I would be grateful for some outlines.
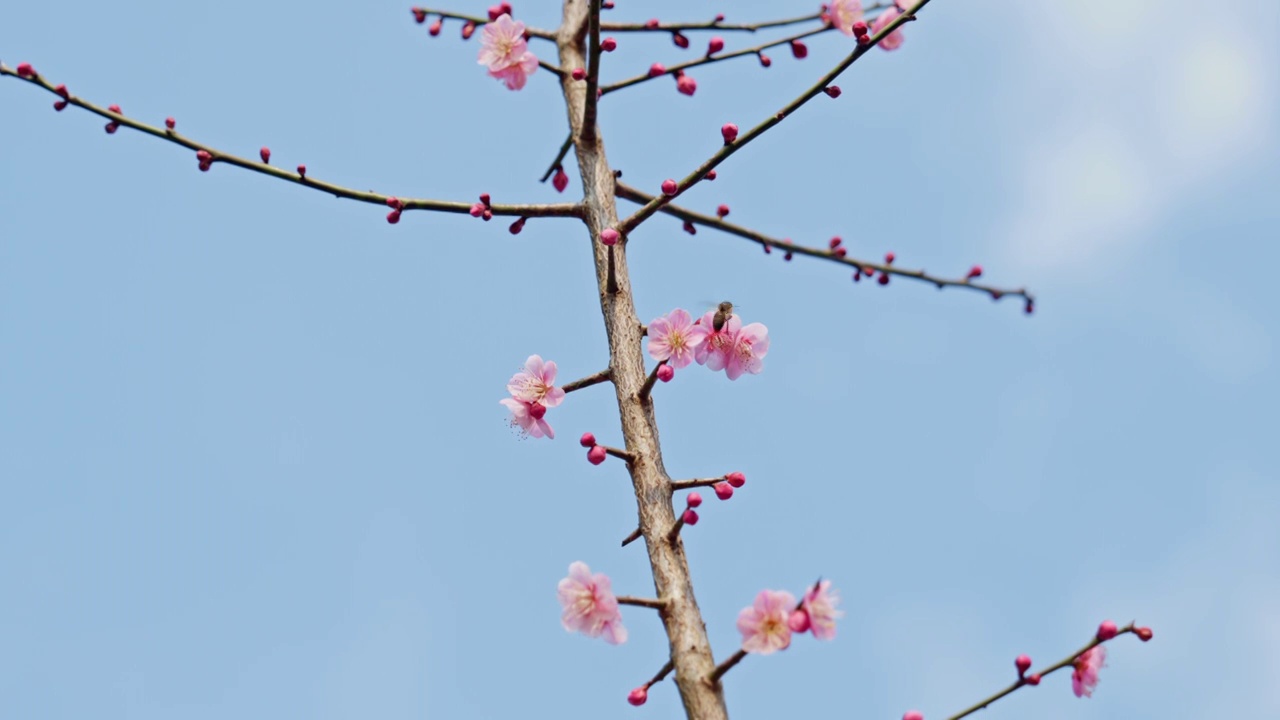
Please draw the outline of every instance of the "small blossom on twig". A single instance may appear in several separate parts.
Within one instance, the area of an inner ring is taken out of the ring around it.
[[[686,367],[696,359],[696,351],[706,339],[710,325],[706,323],[694,324],[690,315],[686,310],[677,308],[666,315],[653,320],[648,324],[648,351],[651,357],[659,361],[666,361],[674,370]]]
[[[524,35],[526,29],[522,22],[512,20],[510,14],[504,14],[491,22],[486,24],[482,30],[482,40],[478,63],[486,66],[491,76],[503,81],[509,90],[519,90],[525,86],[527,79],[538,69],[538,61],[535,55],[529,51]]]
[[[569,568],[569,575],[560,581],[557,588],[559,601],[563,607],[562,624],[568,632],[580,632],[592,638],[603,636],[607,643],[620,644],[627,640],[627,630],[623,627],[617,600],[611,589],[611,582],[607,575],[600,573],[592,575],[588,566],[581,562],[573,562]]]
[[[1099,670],[1104,666],[1107,652],[1105,646],[1099,645],[1089,649],[1076,658],[1073,664],[1072,687],[1074,694],[1078,697],[1091,697],[1099,681]]]
[[[752,606],[743,609],[739,614],[737,621],[737,627],[743,638],[742,647],[744,651],[763,655],[786,649],[790,645],[792,632],[788,624],[788,619],[795,602],[794,596],[785,591],[762,590],[757,596]]]

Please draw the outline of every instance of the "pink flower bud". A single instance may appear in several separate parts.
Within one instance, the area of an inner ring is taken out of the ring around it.
[[[165,120],[165,125],[169,130],[173,130],[176,126],[176,120],[172,117],[167,117]]]
[[[522,231],[527,219],[526,217],[520,217],[508,227],[510,234],[514,235],[518,234]]]
[[[885,273],[881,273],[877,280],[878,284],[884,286],[889,284],[890,278],[889,274]]]
[[[793,258],[793,254],[791,251],[787,251],[784,255],[784,260],[790,262]]]
[[[483,211],[481,216],[483,220],[487,222],[491,220],[493,216],[493,212],[487,208],[483,210]]]
[[[868,34],[868,25],[863,21],[858,21],[853,24],[852,28],[854,35],[860,39]]]
[[[790,614],[787,621],[788,626],[792,632],[799,633],[803,633],[809,630],[811,624],[809,614],[802,609],[797,609]]]
[[[1034,673],[1025,677],[1026,682],[1028,685],[1035,686],[1039,685],[1041,680],[1041,675],[1037,673]]]
[[[113,104],[108,107],[108,111],[118,114],[122,114],[122,111],[119,105]]]
[[[196,152],[196,156],[199,163],[208,163],[212,162],[212,155],[208,151],[201,149]]]
[[[681,516],[684,524],[691,526],[696,525],[699,519],[698,513],[694,510],[690,508],[685,510]]]
[[[733,123],[726,123],[721,130],[722,136],[726,145],[732,144],[737,138],[739,131],[739,129],[737,125]]]
[[[687,75],[681,75],[677,80],[677,88],[680,93],[690,96],[694,95],[696,91],[697,85],[696,81],[691,77]]]
[[[479,196],[479,200],[486,208],[490,207],[491,203],[491,197],[488,193],[484,193]]]
[[[1100,625],[1097,631],[1096,636],[1099,641],[1106,641],[1115,637],[1118,633],[1118,629],[1115,623],[1110,620],[1105,620]]]
[[[678,187],[677,183],[672,179],[665,179],[661,185],[661,189],[664,195],[673,196],[676,194]]]
[[[840,87],[835,85],[831,85],[824,88],[824,92],[830,97],[834,99],[839,97],[842,93]]]
[[[422,24],[426,21],[427,13],[423,10],[419,8],[412,8],[411,11],[417,24]]]
[[[707,53],[708,56],[721,51],[724,49],[725,43],[722,37],[714,36],[709,41]]]
[[[705,180],[710,181],[714,181],[717,177],[717,173],[715,169],[713,169],[708,171],[704,178]]]
[[[401,214],[401,211],[398,209],[393,209],[387,214],[386,219],[389,224],[395,224],[399,222]]]
[[[885,256],[885,264],[890,265],[895,261],[896,257],[893,252],[888,252]]]
[[[531,416],[536,419],[540,419],[544,417],[547,411],[546,406],[538,402],[534,402],[529,407],[528,411]]]
[[[591,464],[596,465],[603,463],[607,455],[605,448],[599,445],[595,445],[589,449],[587,456],[588,459]]]
[[[657,379],[665,383],[673,379],[675,373],[674,369],[669,365],[662,365],[657,369],[656,374]]]
[[[582,435],[580,439],[580,445],[589,448],[596,445],[596,438],[592,433],[588,432]]]
[[[504,13],[502,7],[494,5],[488,8],[488,16],[490,21],[494,21]]]
[[[717,497],[722,501],[730,499],[734,495],[734,490],[732,486],[726,482],[714,484],[713,489]]]
[[[903,716],[903,720],[924,720],[924,716],[921,712],[914,710],[906,712]]]
[[[60,112],[66,108],[69,103],[65,100],[59,100],[52,104],[56,112],[57,111]]]
[[[678,31],[673,33],[672,36],[673,43],[678,47],[682,49],[687,49],[690,45],[688,38]]]
[[[461,36],[463,40],[470,39],[476,28],[475,22],[467,21],[464,25],[461,31]]]
[[[1031,658],[1027,655],[1023,654],[1018,656],[1015,660],[1015,665],[1020,675],[1025,674],[1032,664]]]
[[[763,53],[758,54],[761,66],[766,68],[770,67],[772,63],[771,58]]]
[[[967,274],[967,278],[971,279],[979,277],[983,274],[983,270],[981,265],[973,265]]]
[[[385,202],[386,205],[394,209],[402,209],[403,205],[401,201],[397,197],[392,196],[387,198]]]
[[[666,73],[665,66],[660,63],[655,62],[650,66],[648,73],[648,77],[657,77]]]
[[[685,221],[683,224],[684,231],[691,235],[695,235],[697,231],[695,225],[689,221]]]
[[[693,508],[699,507],[702,503],[702,498],[699,492],[690,492],[687,497],[687,506]]]
[[[790,44],[793,56],[797,59],[803,59],[807,57],[808,51],[807,46],[799,40],[793,40]]]
[[[828,244],[831,249],[834,249],[838,247],[842,244],[842,238],[837,236],[830,239]]]
[[[847,249],[844,247],[837,247],[832,253],[837,257],[844,258],[847,254]]]
[[[1134,629],[1134,633],[1138,636],[1141,641],[1146,642],[1153,638],[1153,631],[1148,627],[1139,627]]]
[[[484,204],[478,202],[473,204],[469,210],[469,214],[474,217],[480,217],[485,210]]]
[[[611,37],[606,37],[601,42],[601,50],[604,52],[613,52],[617,47],[617,42],[615,38]]]
[[[741,488],[745,483],[746,479],[743,473],[735,471],[727,474],[725,477],[727,482],[734,488]]]
[[[722,204],[717,207],[716,215],[722,218],[727,216],[731,210],[726,204]]]
[[[585,79],[587,74],[584,68],[579,67],[575,68],[571,71],[571,76],[574,80],[581,81]]]
[[[55,93],[57,94],[65,100],[69,100],[69,93],[65,84],[58,84],[54,89]]]
[[[36,74],[31,64],[26,62],[17,64],[16,71],[19,77],[28,78],[33,78]]]
[[[630,692],[627,699],[630,704],[634,706],[640,706],[645,704],[647,700],[647,687],[642,686],[634,689]]]
[[[617,243],[620,236],[617,230],[613,228],[607,228],[601,231],[600,238],[602,243],[611,246]]]
[[[1034,312],[1034,301],[1028,298],[1025,303],[1024,310],[1025,314],[1029,315]]]
[[[724,21],[725,17],[723,13],[718,13],[715,18],[715,22],[717,23],[722,22]]]
[[[299,164],[296,169],[297,174],[305,180],[307,169],[304,164]]]
[[[269,163],[271,155],[271,150],[265,146],[260,149],[260,157],[263,163]]]
[[[437,18],[428,28],[429,35],[434,36],[438,36],[442,30],[443,18]]]
[[[569,182],[569,179],[562,166],[558,166],[552,180],[554,188],[559,192],[563,192],[566,188]]]
[[[117,131],[119,127],[119,123],[114,121],[107,123],[104,127],[104,129],[107,134],[113,134]]]
[[[650,30],[657,29],[660,24],[659,20],[655,18],[646,21],[645,28]]]

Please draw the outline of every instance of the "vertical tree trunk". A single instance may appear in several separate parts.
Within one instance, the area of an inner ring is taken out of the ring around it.
[[[625,242],[607,247],[598,241],[601,230],[617,225],[613,170],[608,165],[601,132],[582,133],[587,84],[564,75],[562,87],[585,195],[585,221],[591,234],[601,305],[609,344],[611,377],[615,386],[626,450],[635,458],[629,468],[638,505],[639,523],[649,554],[657,596],[668,603],[661,616],[668,636],[679,691],[689,720],[728,720],[721,687],[707,681],[716,666],[694,594],[682,540],[668,540],[668,534],[676,521],[668,475],[663,467],[652,401],[642,401],[639,392],[647,377],[641,347],[641,323],[636,315],[627,268]],[[557,40],[561,68],[587,67],[585,52],[588,0],[564,0],[564,19]]]

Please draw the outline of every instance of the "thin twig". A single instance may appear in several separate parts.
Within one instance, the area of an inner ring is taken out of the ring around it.
[[[696,479],[677,481],[671,481],[671,491],[673,492],[701,487],[710,487],[727,481],[727,475],[715,478]]]
[[[642,537],[642,531],[638,526],[633,532],[623,539],[621,545],[623,548]]]
[[[611,378],[611,369],[606,369],[563,385],[560,387],[566,394],[594,385],[609,381]]]
[[[660,23],[653,25],[646,23],[601,23],[601,29],[610,32],[666,32],[706,30],[755,32],[759,30],[807,22],[821,19],[821,12],[808,15],[778,20],[747,24],[731,24],[713,20],[701,23]]]
[[[79,107],[104,118],[121,127],[127,127],[195,151],[209,152],[210,162],[232,165],[346,199],[386,206],[394,199],[398,202],[392,209],[409,210],[426,210],[454,213],[469,213],[475,203],[413,198],[356,190],[316,179],[311,175],[274,166],[260,160],[239,157],[187,138],[174,131],[145,124],[85,101],[72,94],[63,99],[69,105]],[[561,203],[557,204],[490,204],[487,209],[494,215],[533,217],[582,217],[582,207],[578,204]],[[11,76],[30,83],[61,97],[55,87],[41,76],[23,77],[4,65],[0,65],[0,76]]]
[[[607,454],[608,454],[623,460],[628,463],[632,463],[634,460],[634,456],[630,453],[624,450],[604,445],[597,445],[600,447],[604,448]]]
[[[667,360],[661,360],[654,368],[647,377],[639,392],[639,396],[642,402],[647,401],[656,382],[658,371],[663,365],[667,364]]]
[[[602,93],[606,95],[615,91],[667,75],[675,74],[691,68],[733,58],[751,55],[757,55],[764,50],[783,45],[812,36],[819,35],[835,28],[828,24],[822,27],[793,35],[759,45],[734,51],[707,56],[668,67],[661,74],[653,75],[646,73],[603,86]],[[878,3],[865,8],[866,13],[890,7],[890,3]],[[817,17],[810,15],[810,20]]]
[[[668,660],[658,672],[646,684],[646,688],[664,680],[674,669],[674,664],[672,660]]]
[[[853,52],[812,86],[773,115],[739,137],[735,142],[725,145],[701,165],[677,184],[676,191],[671,195],[663,195],[656,197],[619,224],[617,228],[624,236],[685,190],[705,177],[707,173],[733,154],[793,113],[808,101],[819,94],[846,69],[904,23],[915,19],[915,14],[931,0],[920,0],[912,13],[901,15],[883,27],[880,32],[869,38],[866,43],[860,43]]]
[[[969,277],[945,278],[930,274],[921,269],[902,268],[895,265],[841,256],[828,248],[810,247],[796,244],[787,239],[770,236],[724,220],[718,217],[692,211],[677,205],[666,204],[659,211],[682,220],[709,227],[755,242],[767,248],[776,248],[785,252],[809,256],[845,265],[865,274],[878,272],[927,282],[940,289],[946,287],[961,287],[982,292],[997,300],[1007,296],[1019,297],[1027,301],[1034,302],[1034,296],[1024,288],[1014,289],[1000,288],[974,281]],[[642,204],[652,202],[653,196],[618,181],[615,185],[618,197]]]
[[[739,649],[721,664],[717,665],[709,680],[712,685],[717,684],[722,676],[747,656],[747,650]]]
[[[563,161],[569,151],[572,147],[572,133],[566,137],[557,155],[542,177],[540,178],[540,182],[546,182],[554,174],[557,169],[562,168]]]
[[[472,22],[478,27],[491,22],[487,17],[481,17],[417,6],[410,11],[416,16],[420,13],[428,15],[437,15],[442,17]],[[531,37],[555,41],[555,33],[540,29],[526,26],[526,33]]]
[[[661,599],[641,598],[630,596],[616,596],[617,604],[644,607],[660,610],[664,610],[667,606],[666,601]]]

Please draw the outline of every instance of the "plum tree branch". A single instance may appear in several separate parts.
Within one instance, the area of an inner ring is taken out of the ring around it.
[[[490,22],[489,18],[418,6],[414,6],[411,10],[415,17],[422,15],[435,15],[445,18],[461,20],[472,23],[478,27]],[[526,34],[530,37],[554,41],[557,35],[553,32],[526,26]]]
[[[621,22],[611,23],[605,22],[601,24],[602,30],[609,32],[668,32],[709,30],[755,32],[759,30],[802,23],[821,19],[821,12],[807,15],[764,22],[741,24],[725,23],[715,19],[700,23],[625,23]]]
[[[617,228],[624,236],[630,232],[678,195],[703,178],[723,161],[790,115],[811,99],[819,94],[845,70],[901,25],[915,19],[915,14],[931,1],[920,0],[911,12],[902,14],[895,18],[864,43],[860,43],[853,52],[812,86],[773,115],[738,137],[734,142],[725,145],[677,184],[674,192],[656,197],[620,223]]]
[[[23,76],[0,63],[0,76],[14,77],[40,87],[62,99],[68,105],[78,107],[100,116],[121,127],[127,127],[200,153],[208,153],[210,163],[225,163],[343,198],[405,210],[424,210],[453,213],[470,213],[475,203],[471,202],[410,198],[352,189],[316,179],[305,172],[305,165],[291,171],[271,165],[261,159],[253,160],[239,157],[188,138],[171,129],[151,126],[68,94],[64,97],[58,86],[53,85],[39,75]],[[494,215],[528,217],[582,217],[582,205],[569,203],[549,204],[507,204],[493,203],[486,208]]]
[[[996,300],[1009,296],[1021,298],[1029,302],[1034,302],[1034,296],[1024,288],[1002,288],[978,282],[969,277],[947,278],[927,273],[925,270],[904,268],[891,264],[841,256],[831,249],[812,247],[796,244],[787,239],[770,236],[724,220],[716,216],[695,212],[674,204],[665,204],[659,211],[682,220],[712,228],[755,242],[765,247],[816,258],[845,265],[866,274],[877,272],[926,282],[940,289],[948,287],[965,288],[985,293]],[[653,201],[653,196],[618,181],[615,186],[618,197],[641,204]]]

